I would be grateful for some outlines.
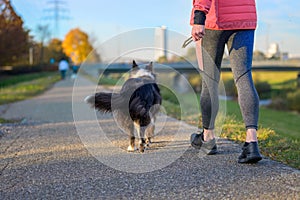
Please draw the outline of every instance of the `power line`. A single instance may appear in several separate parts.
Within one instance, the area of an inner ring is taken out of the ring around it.
[[[43,11],[47,13],[47,15],[43,18],[46,20],[54,21],[54,36],[58,37],[59,35],[60,21],[63,20],[68,20],[71,18],[65,14],[69,11],[66,7],[67,5],[65,1],[63,0],[51,0],[47,2],[48,8]]]

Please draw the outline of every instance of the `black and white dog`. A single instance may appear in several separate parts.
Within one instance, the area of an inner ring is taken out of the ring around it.
[[[151,139],[154,135],[155,124],[156,115],[159,111],[162,100],[160,93],[160,90],[156,82],[156,77],[153,71],[153,67],[152,62],[145,67],[145,69],[139,67],[134,60],[133,62],[130,77],[123,85],[119,93],[108,93],[102,92],[86,97],[85,101],[97,109],[102,112],[113,112],[117,121],[129,134],[130,143],[128,147],[127,151],[131,152],[135,150],[135,141],[134,128],[136,129],[139,140],[139,151],[144,153],[145,145],[151,144]]]

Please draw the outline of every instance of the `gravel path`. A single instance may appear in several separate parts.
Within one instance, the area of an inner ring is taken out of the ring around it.
[[[190,147],[188,142],[190,133],[196,128],[162,115],[158,119],[158,129],[161,129],[160,134],[156,136],[152,145],[145,154],[133,153],[126,153],[127,137],[120,130],[110,114],[97,114],[96,120],[90,116],[95,116],[95,112],[82,103],[82,98],[93,89],[92,84],[82,78],[81,84],[75,87],[72,101],[73,81],[69,80],[59,82],[50,90],[42,95],[32,99],[8,105],[0,106],[0,117],[10,119],[20,119],[22,123],[13,125],[9,124],[0,125],[0,199],[300,199],[300,171],[266,158],[254,165],[242,165],[237,163],[237,159],[242,147],[224,139],[217,140],[220,153],[214,156],[205,156]],[[99,132],[99,125],[103,130]]]

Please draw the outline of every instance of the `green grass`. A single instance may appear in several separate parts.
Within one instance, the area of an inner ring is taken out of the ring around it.
[[[267,128],[268,127],[273,129],[278,135],[289,137],[293,139],[300,139],[300,128],[299,124],[300,120],[300,114],[294,113],[296,112],[291,112],[275,110],[262,107],[260,108],[259,119],[259,124],[263,127]],[[238,103],[235,101],[227,101],[227,114],[231,116],[234,116],[238,121],[242,121],[242,117]]]
[[[117,79],[109,78],[111,77],[102,76],[99,80],[98,85],[114,85],[118,84],[119,80]],[[121,79],[120,81],[122,81]]]
[[[84,76],[86,78],[91,81],[95,83],[98,83],[98,85],[105,86],[111,86],[120,85],[124,83],[124,78],[123,78],[119,75],[118,74],[114,74],[106,76],[102,75],[101,77],[97,78],[87,73],[83,70],[81,70],[80,73],[80,75]]]
[[[299,124],[300,120],[300,114],[295,113],[291,112],[279,111],[262,107],[260,108],[259,123],[260,129],[259,127],[258,135],[260,142],[262,152],[267,156],[287,164],[296,168],[300,169],[300,152],[299,148],[300,144],[300,128]],[[224,137],[226,134],[228,138],[238,141],[243,141],[245,133],[238,131],[244,129],[242,120],[242,116],[237,102],[231,101],[227,101],[227,111],[228,119],[235,119],[230,122],[225,123]],[[235,131],[226,129],[229,125],[228,124],[241,124],[243,129],[239,128],[234,129]],[[266,133],[269,133],[267,138],[265,137]]]
[[[46,72],[42,72],[40,73],[36,73],[26,74],[22,75],[8,76],[1,78],[0,83],[0,88],[3,88],[8,86],[15,85],[19,83],[30,81],[34,79],[37,79],[43,77],[47,77],[52,73]]]
[[[262,71],[258,71],[260,72],[255,71],[253,72],[252,73],[254,82],[256,81],[260,81],[262,82],[267,81],[270,85],[278,84],[295,79],[296,80],[298,72],[280,72]],[[226,80],[234,78],[233,77],[232,72],[222,72],[221,76],[222,78],[222,80]]]
[[[20,121],[17,120],[9,120],[1,118],[0,119],[0,124],[9,123],[15,123]]]
[[[295,112],[283,111],[275,110],[261,107],[259,117],[259,129],[258,134],[261,150],[263,154],[275,160],[280,161],[296,168],[300,169],[300,152],[299,148],[300,144],[300,128],[299,124],[300,120],[300,114]],[[272,97],[284,96],[287,91],[293,91],[296,87],[297,72],[253,72],[253,76],[254,82],[265,81],[272,85]],[[237,101],[227,101],[227,121],[224,126],[222,136],[237,141],[244,141],[245,134],[244,133],[244,127],[240,110]],[[223,73],[222,76],[223,80],[226,79],[232,78],[231,73]]]
[[[258,137],[262,154],[273,159],[284,163],[290,166],[300,169],[300,152],[299,148],[300,144],[299,129],[300,115],[298,114],[285,112],[262,108],[260,112],[260,118],[259,124]],[[241,143],[245,141],[245,128],[237,102],[227,101],[227,115],[222,128],[221,137],[226,138]],[[171,102],[163,100],[163,105],[168,115],[178,119],[182,118],[179,105]],[[190,118],[182,119],[188,123],[197,126],[201,119],[200,116],[191,116]]]
[[[7,77],[4,79],[0,81],[0,105],[14,102],[27,99],[41,93],[46,90],[50,87],[56,82],[60,80],[60,75],[56,72],[42,72],[44,73],[40,73],[21,75],[11,77]]]

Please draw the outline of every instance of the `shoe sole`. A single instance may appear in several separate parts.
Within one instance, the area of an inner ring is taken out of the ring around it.
[[[203,152],[208,155],[214,155],[218,153],[218,151],[216,150],[210,150],[198,145],[191,143],[191,146],[195,148],[195,149],[199,149]]]
[[[218,151],[216,150],[212,150],[214,151],[211,151],[205,154],[210,155],[214,155],[218,153]]]
[[[200,145],[193,143],[194,138],[191,138],[191,146],[195,148],[196,149],[200,150],[206,154],[209,155],[213,155],[217,154],[217,150],[216,149],[214,150],[205,148],[204,146],[203,148],[203,144]]]
[[[257,157],[252,157],[238,160],[238,163],[245,164],[257,163],[258,161],[262,160],[262,157],[258,156],[260,157],[255,156]]]
[[[197,145],[193,143],[191,143],[191,146],[195,148],[196,149],[201,149],[201,146]]]

